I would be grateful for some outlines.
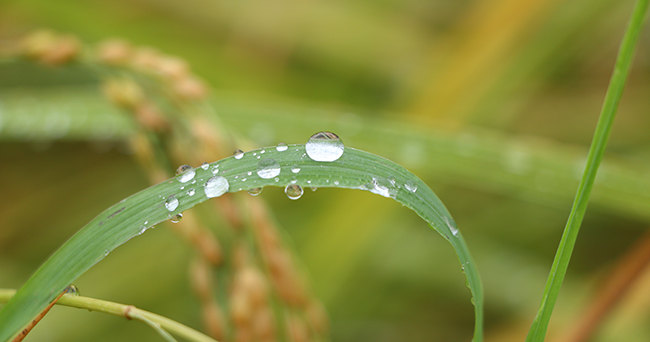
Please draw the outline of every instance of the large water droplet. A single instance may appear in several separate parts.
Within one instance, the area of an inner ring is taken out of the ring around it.
[[[234,158],[237,159],[242,159],[242,158],[244,154],[244,152],[243,151],[238,149],[234,153]]]
[[[182,213],[179,213],[171,217],[170,221],[173,223],[177,223],[181,221],[183,216]]]
[[[181,183],[185,183],[189,181],[194,178],[196,172],[195,171],[191,166],[187,165],[182,165],[178,167],[176,171],[176,175],[181,175],[178,179]]]
[[[276,146],[276,150],[280,152],[285,151],[289,148],[288,147],[285,143],[280,143]]]
[[[169,211],[173,211],[177,208],[179,204],[179,200],[174,196],[171,196],[166,200],[165,205],[166,209]]]
[[[417,183],[416,185],[414,181],[409,180],[404,184],[404,188],[405,188],[409,191],[415,193],[417,190]]]
[[[320,132],[311,136],[305,147],[307,155],[313,160],[317,161],[330,162],[335,161],[341,157],[344,151],[344,145],[338,136],[331,132]]]
[[[257,169],[257,173],[261,178],[268,179],[275,177],[279,175],[281,170],[279,163],[273,159],[263,159],[259,161]]]
[[[261,188],[256,188],[250,189],[247,191],[250,195],[255,196],[259,195],[262,192],[263,188],[259,187]]]
[[[209,178],[204,187],[205,194],[209,198],[211,198],[220,196],[227,192],[229,188],[229,184],[226,178],[219,176],[216,176]]]
[[[296,200],[300,198],[303,194],[304,192],[302,188],[299,185],[295,184],[288,184],[285,189],[285,193],[288,197],[289,199]]]

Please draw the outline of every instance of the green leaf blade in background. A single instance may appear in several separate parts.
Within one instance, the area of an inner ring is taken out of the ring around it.
[[[616,62],[591,145],[584,170],[567,223],[558,247],[542,297],[539,309],[528,333],[526,342],[544,342],[553,310],[563,282],[587,207],[598,169],[603,158],[612,127],[615,115],[630,71],[635,50],[650,1],[646,0],[637,1],[620,46]]]
[[[212,171],[218,168],[218,175],[227,178],[230,192],[269,186],[285,186],[293,183],[304,187],[333,187],[368,190],[394,199],[413,210],[452,244],[462,265],[473,299],[475,310],[475,323],[474,342],[481,342],[483,335],[483,295],[479,274],[468,248],[448,211],[432,190],[423,182],[409,171],[397,164],[379,156],[347,147],[341,158],[333,162],[319,162],[311,160],[305,152],[305,145],[289,145],[287,151],[279,151],[274,147],[246,152],[240,160],[231,157],[212,163],[206,168],[196,168],[194,177],[185,183],[176,177],[148,188],[114,205],[99,215],[77,233],[46,261],[17,293],[15,297],[0,310],[0,341],[6,340],[15,334],[37,314],[69,284],[113,250],[133,237],[141,234],[147,229],[208,199],[204,192],[204,186],[207,180],[215,175]],[[277,161],[281,170],[277,177],[267,179],[257,176],[258,163],[267,157]],[[179,206],[172,211],[167,210],[165,202],[172,195],[179,201]],[[188,192],[191,188],[195,190],[192,195]]]

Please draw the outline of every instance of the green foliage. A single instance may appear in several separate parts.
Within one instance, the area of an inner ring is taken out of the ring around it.
[[[182,173],[173,179],[161,183],[125,199],[104,211],[70,239],[37,271],[0,312],[0,340],[5,340],[15,334],[63,290],[67,286],[117,247],[155,225],[207,200],[210,193],[209,180],[218,178],[227,180],[227,191],[231,192],[261,188],[268,186],[336,187],[366,190],[393,198],[413,210],[452,244],[465,272],[474,302],[476,319],[474,339],[482,342],[483,316],[483,295],[478,271],[464,240],[450,214],[431,189],[417,177],[399,165],[381,157],[348,147],[340,158],[332,162],[317,162],[306,156],[305,145],[288,145],[287,151],[280,151],[275,147],[246,152],[240,159],[230,157],[190,171],[195,173],[189,180],[183,180],[188,173]],[[275,161],[282,171],[270,178],[256,175],[264,161]]]

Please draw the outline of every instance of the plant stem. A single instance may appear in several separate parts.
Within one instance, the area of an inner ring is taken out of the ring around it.
[[[161,330],[168,331],[186,339],[189,341],[204,342],[217,342],[217,341],[201,333],[182,324],[165,317],[127,305],[102,300],[69,294],[64,294],[56,304],[106,313],[114,315],[142,321],[151,326],[158,325]],[[14,296],[17,290],[9,289],[0,289],[0,303],[6,302]],[[165,334],[156,329],[160,333],[164,336]]]
[[[28,325],[11,341],[14,342],[20,342],[24,340],[24,339],[32,330],[42,319],[51,309],[57,302],[67,291],[68,290],[64,291],[57,297]]]
[[[616,62],[589,152],[584,173],[578,187],[577,193],[548,278],[539,310],[528,333],[526,342],[540,342],[544,340],[552,312],[561,286],[564,279],[579,230],[582,222],[599,165],[602,160],[615,115],[631,65],[636,45],[650,0],[639,0],[636,4],[629,22],[619,50]]]

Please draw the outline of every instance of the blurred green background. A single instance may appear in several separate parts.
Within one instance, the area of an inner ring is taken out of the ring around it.
[[[330,130],[339,134],[347,146],[363,149],[396,161],[416,173],[438,194],[458,223],[479,265],[486,293],[486,341],[522,341],[538,307],[544,285],[575,192],[619,44],[634,1],[594,0],[359,0],[307,0],[184,1],[156,0],[72,1],[10,0],[0,3],[0,39],[5,42],[37,28],[49,28],[74,35],[90,45],[115,36],[183,58],[213,89],[211,101],[226,128],[261,147],[281,143],[303,143],[316,131]],[[6,61],[0,67],[0,288],[17,288],[66,239],[108,206],[150,185],[146,176],[125,147],[124,141],[135,130],[126,116],[101,96],[96,75],[82,65],[60,69]],[[275,187],[262,194],[289,237],[309,277],[313,290],[330,312],[332,341],[470,341],[474,317],[469,294],[452,248],[412,212],[393,201],[366,192],[325,189],[306,193],[299,201],[290,201]],[[644,234],[650,220],[650,29],[645,28],[606,155],[549,332],[549,341],[563,340],[596,297],[597,290],[617,267],[617,262]],[[186,279],[192,249],[164,224],[122,246],[75,282],[83,295],[135,305],[201,329],[200,309]],[[111,316],[56,306],[25,341],[160,341],[160,337],[144,325]],[[593,341],[647,341],[650,337],[650,269],[646,269],[601,324]]]

